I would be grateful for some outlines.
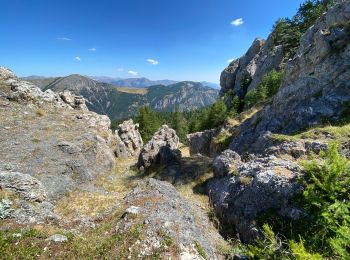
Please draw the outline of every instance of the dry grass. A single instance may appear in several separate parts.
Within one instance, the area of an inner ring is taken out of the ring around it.
[[[241,124],[248,119],[251,118],[263,108],[264,107],[260,104],[258,105],[256,105],[249,109],[239,114],[233,118],[229,118],[228,117],[227,122],[231,128],[239,125]]]
[[[136,94],[143,95],[147,94],[148,91],[147,88],[136,88],[120,87],[116,87],[117,90],[121,92],[133,94]]]
[[[38,108],[36,111],[36,115],[40,116],[40,117],[45,116],[48,114],[45,112],[46,111],[41,108]]]
[[[350,138],[350,124],[345,124],[347,125],[339,126],[332,126],[316,127],[298,134],[292,135],[273,134],[271,137],[273,140],[281,142],[286,141],[297,141],[301,139],[309,139],[316,140],[329,139],[329,135],[335,141],[342,143],[348,141]]]
[[[184,145],[181,145],[179,149],[181,152],[182,157],[186,158],[191,156],[190,155],[189,147]]]
[[[239,178],[240,184],[241,184],[245,186],[249,185],[253,180],[253,179],[252,177],[244,176],[245,177],[241,177]]]
[[[81,216],[82,215],[88,217],[94,218],[101,214],[106,212],[117,203],[118,196],[108,195],[77,190],[72,192],[67,196],[60,200],[57,204],[55,210],[58,214],[70,219],[72,219],[77,215]]]

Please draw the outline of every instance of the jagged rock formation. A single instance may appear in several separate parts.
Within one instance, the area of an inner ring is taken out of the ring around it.
[[[60,92],[68,90],[77,95],[83,96],[87,101],[87,105],[90,110],[100,114],[108,115],[113,120],[131,117],[137,114],[138,108],[144,105],[149,105],[153,110],[167,112],[173,111],[177,109],[181,111],[187,111],[197,109],[208,106],[215,102],[218,96],[218,91],[196,82],[184,82],[174,83],[166,86],[160,85],[149,86],[148,88],[128,88],[110,84],[95,81],[89,78],[77,74],[64,77],[55,78],[33,79],[31,81],[39,86],[43,90],[52,90],[56,92]]]
[[[66,91],[62,93],[55,93],[50,90],[43,92],[33,84],[20,80],[10,71],[4,68],[0,68],[0,90],[3,94],[0,98],[0,163],[1,179],[0,186],[18,195],[22,206],[13,214],[16,219],[23,222],[33,222],[41,220],[49,216],[54,216],[52,203],[83,183],[93,180],[97,175],[111,170],[115,164],[115,157],[113,153],[115,141],[111,131],[109,118],[86,110],[84,99]],[[31,199],[39,202],[36,204],[30,204]]]
[[[350,35],[349,31],[350,1],[345,1],[337,4],[321,17],[317,21],[302,37],[300,47],[294,59],[287,63],[285,69],[285,77],[282,86],[270,105],[266,106],[263,110],[250,119],[244,122],[238,129],[239,134],[234,138],[230,148],[241,153],[245,151],[258,152],[262,151],[259,140],[268,131],[289,134],[326,121],[335,121],[349,114],[350,86],[350,71],[349,67],[350,55]]]
[[[140,258],[152,255],[155,250],[162,250],[161,259],[205,259],[219,259],[215,252],[214,238],[208,232],[205,225],[200,222],[196,221],[195,213],[187,201],[184,200],[170,183],[151,179],[144,184],[139,186],[125,198],[126,203],[128,207],[123,218],[117,225],[116,231],[121,234],[125,233],[131,228],[138,223],[143,223],[142,232],[145,236],[145,238],[131,246],[129,252],[130,256],[139,256]],[[164,248],[167,240],[168,246]],[[200,252],[199,246],[203,252]]]
[[[176,134],[175,130],[171,129],[167,125],[163,125],[154,135],[150,141],[142,148],[139,158],[138,163],[138,167],[140,168],[142,167],[147,168],[154,164],[168,164],[172,162],[177,160],[181,155],[180,149],[178,151],[179,145],[179,138]]]
[[[132,119],[129,120],[124,122],[118,126],[115,132],[116,139],[117,141],[117,145],[115,153],[117,157],[122,158],[133,157],[138,156],[143,145],[143,141],[138,129],[139,129],[139,124],[134,124]]]
[[[266,41],[259,38],[255,39],[252,45],[244,56],[239,59],[234,60],[222,73],[220,79],[221,90],[219,94],[223,95],[231,89],[239,98],[243,99],[247,91],[257,87],[261,81],[262,77],[272,70],[275,69],[279,69],[283,60],[283,46],[274,46],[272,34]],[[250,86],[243,86],[243,82],[248,80]]]

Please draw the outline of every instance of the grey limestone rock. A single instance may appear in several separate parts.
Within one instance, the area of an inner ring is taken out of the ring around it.
[[[126,158],[131,157],[138,156],[143,145],[143,141],[141,135],[139,131],[139,124],[134,124],[132,119],[125,121],[119,125],[115,132],[116,139],[117,141],[116,149],[115,153],[117,157],[122,158]]]
[[[178,150],[180,142],[179,143],[179,138],[176,134],[175,130],[171,129],[166,125],[162,125],[152,138],[141,150],[138,162],[138,168],[143,167],[147,168],[154,164],[160,163],[163,164],[168,164],[179,159],[181,156],[181,152]]]

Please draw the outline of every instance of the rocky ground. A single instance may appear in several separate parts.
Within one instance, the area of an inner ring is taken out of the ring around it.
[[[209,219],[208,213],[210,208],[208,197],[203,194],[205,181],[211,177],[211,159],[203,156],[188,158],[186,148],[181,147],[175,131],[166,126],[162,126],[149,143],[144,146],[137,126],[131,120],[119,125],[114,135],[111,131],[109,118],[88,111],[82,98],[66,92],[56,93],[49,91],[43,92],[30,83],[18,79],[8,69],[0,68],[1,87],[0,108],[0,182],[1,254],[6,258],[62,258],[66,259],[112,257],[119,259],[220,259],[224,256],[218,248],[228,246]],[[171,182],[160,181],[156,179],[166,179]],[[137,165],[143,169],[138,170]]]

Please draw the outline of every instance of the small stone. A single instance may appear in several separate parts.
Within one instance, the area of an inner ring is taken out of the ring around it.
[[[128,208],[127,208],[125,212],[128,214],[137,215],[140,213],[141,209],[140,207],[132,206]]]
[[[49,241],[58,242],[60,243],[68,241],[68,238],[65,236],[60,234],[57,234],[53,235],[45,240]]]

